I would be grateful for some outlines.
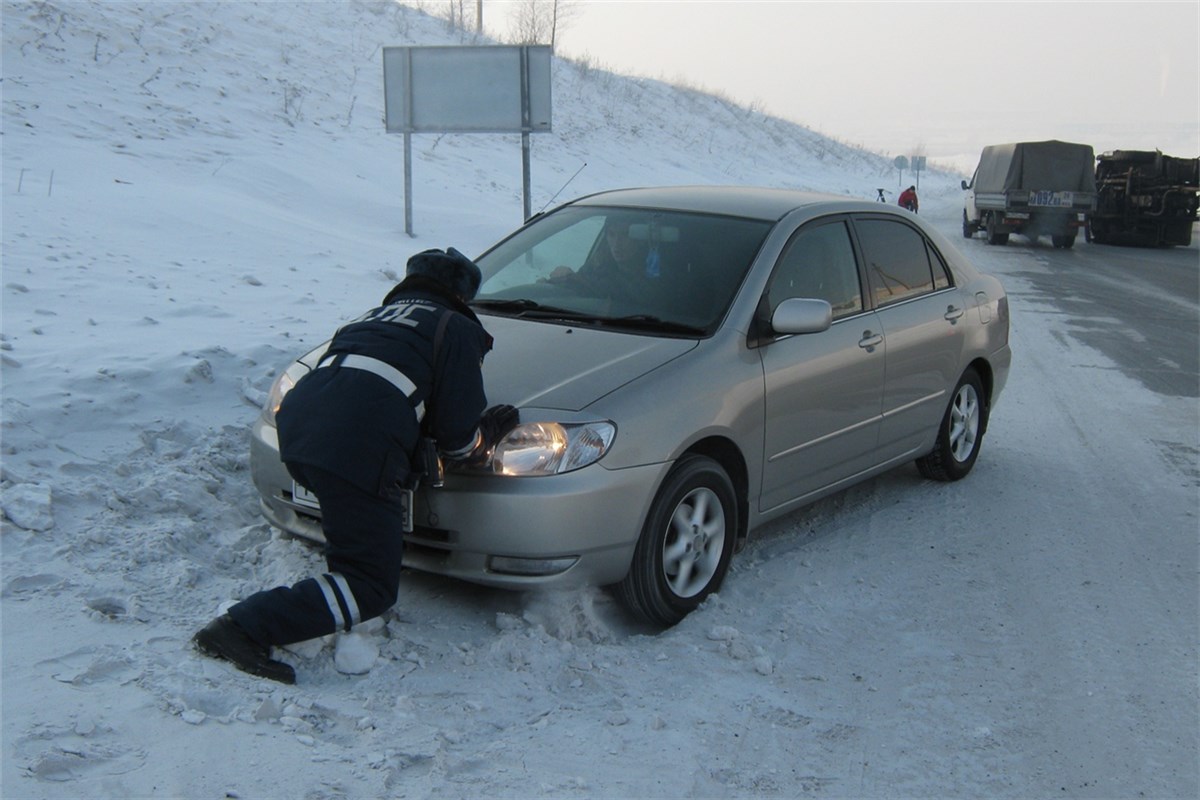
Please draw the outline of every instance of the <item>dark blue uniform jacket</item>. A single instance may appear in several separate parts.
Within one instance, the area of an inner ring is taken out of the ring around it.
[[[308,464],[335,474],[369,492],[385,495],[409,474],[411,458],[423,426],[418,416],[424,410],[424,428],[444,453],[466,452],[476,440],[480,416],[487,404],[481,373],[482,360],[493,342],[473,312],[438,283],[420,276],[410,276],[390,292],[382,305],[338,329],[321,364],[338,363],[338,356],[359,355],[383,362],[406,376],[416,390],[409,397],[390,381],[368,370],[343,366],[321,366],[302,377],[284,399],[276,417],[282,461]]]

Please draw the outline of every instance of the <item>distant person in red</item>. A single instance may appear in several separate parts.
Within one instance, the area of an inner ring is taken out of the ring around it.
[[[918,199],[915,186],[910,186],[899,195],[898,204],[903,207],[915,213],[918,213]]]

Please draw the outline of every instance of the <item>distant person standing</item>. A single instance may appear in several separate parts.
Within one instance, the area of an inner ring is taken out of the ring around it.
[[[918,208],[919,204],[915,186],[910,186],[899,195],[898,204],[902,207],[914,213],[918,213]]]

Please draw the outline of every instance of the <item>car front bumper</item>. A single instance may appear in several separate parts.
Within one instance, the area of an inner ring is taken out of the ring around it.
[[[605,469],[599,463],[568,474],[526,478],[448,473],[443,488],[418,490],[414,506],[414,532],[405,535],[404,565],[426,572],[454,577],[478,584],[511,589],[613,584],[626,575],[648,508],[670,464],[655,464],[616,470]],[[293,535],[323,543],[319,510],[295,501],[292,480],[279,458],[276,429],[260,417],[251,428],[251,468],[264,516],[273,525]]]

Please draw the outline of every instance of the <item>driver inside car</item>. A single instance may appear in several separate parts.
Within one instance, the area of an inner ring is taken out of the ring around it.
[[[627,311],[648,311],[668,300],[666,283],[663,279],[663,259],[660,243],[653,237],[658,227],[653,223],[637,223],[633,217],[609,217],[599,240],[585,263],[576,272],[565,266],[557,267],[546,280],[551,283],[560,283],[580,287],[583,291],[612,299],[615,308]]]

